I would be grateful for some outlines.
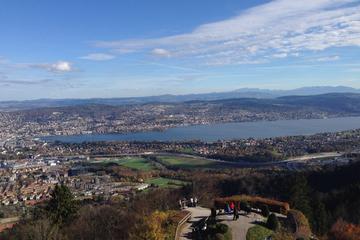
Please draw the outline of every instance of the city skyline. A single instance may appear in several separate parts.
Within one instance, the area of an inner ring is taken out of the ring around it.
[[[333,86],[342,85],[360,88],[359,76],[360,70],[360,1],[350,0],[306,0],[299,3],[287,0],[263,1],[240,1],[229,0],[224,2],[192,1],[173,2],[161,1],[105,1],[100,5],[92,1],[66,1],[56,4],[45,1],[23,1],[4,1],[0,14],[1,43],[0,48],[0,100],[17,100],[47,98],[93,98],[122,97],[231,91],[240,88],[290,89],[307,86]]]

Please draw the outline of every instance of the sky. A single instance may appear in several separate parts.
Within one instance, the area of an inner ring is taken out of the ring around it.
[[[48,98],[103,98],[230,91],[243,88],[287,89],[309,86],[334,86],[341,85],[360,88],[360,0],[267,0],[183,0],[179,1],[159,0],[64,0],[60,1],[38,0],[2,0],[0,7],[0,100],[18,100]]]

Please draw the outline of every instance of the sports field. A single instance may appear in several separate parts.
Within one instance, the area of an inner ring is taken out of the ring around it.
[[[105,164],[112,164],[110,163],[116,164],[129,168],[138,170],[147,171],[153,170],[155,168],[151,163],[151,162],[146,159],[139,157],[125,157],[121,158],[113,158],[97,160],[93,160],[92,163]]]
[[[214,168],[219,167],[218,164],[212,161],[201,158],[196,157],[176,156],[172,156],[168,155],[170,156],[157,156],[157,158],[160,162],[166,166],[171,167],[175,167],[188,169],[195,168]]]

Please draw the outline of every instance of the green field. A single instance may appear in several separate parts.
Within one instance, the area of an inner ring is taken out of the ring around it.
[[[146,183],[155,185],[161,188],[175,188],[180,187],[189,183],[179,180],[165,178],[159,177],[158,178],[154,178],[150,179],[147,180]]]
[[[267,237],[271,235],[274,232],[262,226],[258,225],[255,226],[250,228],[248,231],[246,236],[246,240],[263,240]]]
[[[113,158],[97,160],[92,161],[92,163],[103,164],[118,164],[118,165],[137,170],[148,171],[152,170],[155,168],[151,163],[151,162],[146,159],[139,157],[125,157],[121,158]]]
[[[187,168],[187,169],[194,168],[215,168],[220,166],[218,164],[206,159],[196,157],[176,156],[157,156],[157,158],[160,162],[166,166],[170,167]]]
[[[223,168],[229,165],[225,163],[218,163],[213,161],[198,157],[194,156],[194,157],[190,156],[174,155],[158,155],[156,156],[158,163],[154,162],[145,158],[132,156],[123,157],[115,158],[109,158],[95,159],[90,162],[93,164],[99,164],[104,165],[115,164],[126,167],[132,169],[144,171],[150,171],[156,169],[156,165],[159,165],[160,163],[166,167],[171,168],[194,169],[208,169]]]

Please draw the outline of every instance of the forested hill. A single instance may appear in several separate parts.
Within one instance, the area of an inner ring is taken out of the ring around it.
[[[115,106],[112,104],[89,104],[85,103],[80,105],[59,107],[47,107],[37,108],[33,111],[48,111],[57,110],[64,111],[68,110],[70,111],[75,110],[94,111],[102,109],[104,111],[108,110],[111,111],[116,111],[116,109],[122,109],[135,108],[150,106],[170,106],[174,108],[191,108],[199,106],[216,106],[234,109],[238,108],[258,110],[270,110],[274,109],[281,110],[281,109],[286,110],[294,107],[303,109],[310,108],[321,111],[348,113],[360,113],[360,94],[354,93],[329,93],[329,94],[302,96],[286,96],[273,99],[241,98],[237,98],[206,101],[199,100],[187,101],[178,103],[166,102],[161,103],[153,102],[143,104],[139,104]]]
[[[282,109],[287,110],[288,108],[292,108],[297,107],[301,109],[311,108],[315,110],[331,112],[336,113],[360,113],[360,94],[352,93],[331,93],[327,94],[308,96],[287,96],[281,97],[274,99],[257,99],[253,98],[231,99],[211,101],[211,103],[216,104],[220,104],[226,107],[231,107],[235,108],[237,107],[268,110],[273,109]],[[197,103],[206,102],[201,101],[186,102],[185,104]]]
[[[153,103],[180,103],[190,101],[209,101],[229,99],[249,98],[264,99],[273,99],[286,96],[310,96],[333,93],[355,93],[360,94],[360,90],[353,88],[341,86],[334,87],[324,86],[319,87],[307,87],[289,90],[275,90],[251,88],[244,88],[226,92],[200,93],[196,94],[174,95],[169,94],[156,96],[136,97],[103,98],[75,99],[41,99],[22,101],[6,101],[0,102],[0,111],[9,111],[49,107],[61,107],[87,105],[110,105],[114,106],[127,105]]]
[[[360,115],[360,94],[350,93],[334,93],[328,94],[309,96],[289,96],[272,99],[243,98],[207,101],[191,101],[179,103],[153,103],[117,106],[100,104],[87,104],[83,105],[63,107],[41,108],[17,111],[9,115],[21,115],[26,121],[50,119],[54,120],[68,116],[74,116],[94,118],[105,118],[109,120],[122,119],[138,117],[138,121],[161,121],[165,118],[172,123],[176,123],[188,120],[192,123],[191,119],[195,118],[210,122],[254,121],[259,120],[269,120],[286,119],[315,118],[345,116],[356,116]]]

